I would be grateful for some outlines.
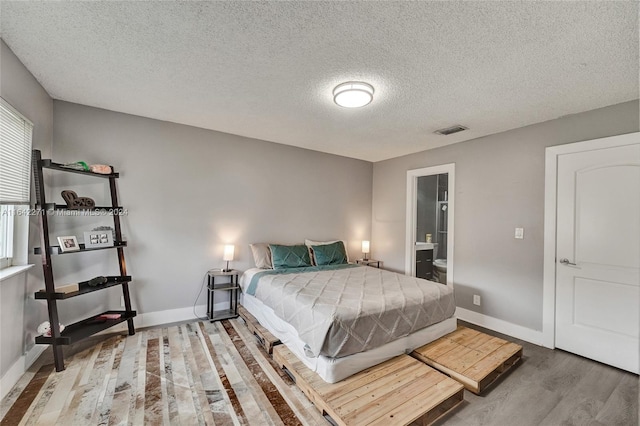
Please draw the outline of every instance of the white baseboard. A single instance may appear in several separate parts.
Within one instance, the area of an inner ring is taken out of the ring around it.
[[[190,307],[151,312],[139,314],[134,318],[134,324],[136,329],[156,326],[178,322],[201,319],[206,318],[206,305],[197,305],[195,309],[196,315],[194,315],[194,308]],[[107,329],[102,333],[109,333],[123,331],[127,329],[127,323],[123,322],[117,326]],[[214,304],[214,310],[228,309],[228,302],[223,302]]]
[[[25,371],[28,369],[49,346],[50,345],[35,345],[25,354]]]
[[[4,398],[36,360],[42,353],[46,349],[47,345],[35,345],[24,355],[19,358],[0,379],[0,400]]]
[[[193,307],[173,309],[169,310],[143,313],[134,318],[134,321],[136,328],[143,328],[184,321],[197,319],[199,317],[203,318],[206,317],[206,305],[200,305],[195,308],[196,315]],[[228,308],[228,303],[224,305]],[[216,305],[216,309],[219,309]]]
[[[4,398],[18,381],[26,371],[25,364],[25,356],[21,356],[9,369],[0,379],[0,400]]]
[[[458,307],[456,309],[456,316],[460,319],[467,322],[504,334],[532,343],[543,347],[543,335],[542,331],[538,331],[515,324],[479,313],[464,308]]]

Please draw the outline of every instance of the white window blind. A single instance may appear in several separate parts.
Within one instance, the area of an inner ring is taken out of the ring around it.
[[[7,103],[4,99],[0,98],[0,204],[28,204],[30,197],[30,171],[33,124]]]
[[[6,205],[0,205],[0,269],[10,266],[10,260],[13,256],[13,242],[14,220],[13,211],[14,207]]]

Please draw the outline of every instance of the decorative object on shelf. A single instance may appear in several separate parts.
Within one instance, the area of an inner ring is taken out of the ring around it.
[[[44,336],[49,337],[51,337],[51,326],[49,321],[46,321],[42,323],[37,327],[37,332]],[[59,324],[60,334],[66,328],[63,324]]]
[[[102,314],[96,317],[97,319],[112,320],[120,319],[122,315],[119,313],[108,313],[106,314]]]
[[[88,197],[78,197],[75,191],[69,190],[65,190],[61,192],[62,197],[65,201],[69,209],[90,209],[95,207],[95,203],[94,200]]]
[[[61,236],[57,238],[61,251],[64,252],[79,251],[80,247],[75,236]]]
[[[84,232],[84,240],[85,248],[87,249],[114,246],[113,236],[112,232],[104,230],[105,231],[96,231]]]
[[[368,260],[367,256],[370,252],[370,241],[364,240],[362,242],[362,246],[363,260]]]
[[[108,226],[100,226],[93,228],[92,231],[110,231],[112,235],[114,242],[116,239],[115,231],[112,227]]]
[[[426,234],[425,242],[428,243],[432,243],[432,234],[428,234],[430,233]]]
[[[90,170],[88,165],[83,161],[77,161],[79,162],[75,162],[63,164],[60,166],[62,167],[74,170],[88,171]]]
[[[87,285],[93,287],[97,287],[95,286],[106,284],[108,280],[106,277],[102,276],[99,276],[92,279],[87,282]]]
[[[112,172],[112,167],[108,165],[94,164],[96,165],[91,165],[89,166],[89,170],[94,173],[103,174],[111,174]]]
[[[232,270],[229,267],[229,261],[233,261],[234,255],[234,245],[225,245],[224,249],[223,260],[227,262],[226,264],[226,268],[221,271],[223,272],[228,272]]]
[[[83,161],[79,161],[71,163],[63,164],[62,163],[61,167],[70,169],[74,170],[87,171],[95,173],[108,175],[113,173],[112,167],[108,165],[99,164],[87,165],[87,163]]]

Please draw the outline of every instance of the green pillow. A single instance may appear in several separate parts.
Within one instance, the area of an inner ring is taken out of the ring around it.
[[[334,243],[323,245],[313,245],[312,247],[316,264],[317,266],[336,264],[347,264],[347,257],[344,245],[342,241],[338,241]]]
[[[280,269],[312,266],[308,249],[305,245],[295,245],[291,246],[270,244],[269,246],[271,251],[273,268],[276,269]]]

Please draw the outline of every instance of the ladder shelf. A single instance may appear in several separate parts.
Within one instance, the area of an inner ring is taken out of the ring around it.
[[[35,344],[52,344],[56,371],[61,371],[65,369],[62,346],[74,343],[126,321],[129,335],[135,335],[133,319],[137,313],[132,309],[128,284],[133,280],[127,273],[124,252],[127,242],[123,241],[119,213],[123,209],[118,203],[116,181],[120,173],[101,174],[88,171],[72,169],[49,159],[42,159],[40,150],[32,150],[32,167],[36,198],[36,207],[42,209],[38,217],[40,228],[40,247],[35,247],[34,253],[41,256],[44,275],[45,289],[35,292],[35,299],[46,300],[51,328],[51,336],[40,335],[35,338]],[[79,250],[62,252],[59,246],[50,244],[49,229],[49,211],[66,211],[78,214],[65,214],[60,216],[81,216],[93,212],[109,212],[114,224],[114,245],[105,247],[86,248],[84,244],[79,244]],[[56,291],[51,256],[101,250],[116,248],[119,266],[120,275],[106,277],[106,283],[90,286],[88,281],[78,282],[78,290],[69,292]],[[111,206],[105,207],[96,207],[84,210],[71,210],[65,205],[46,202],[43,173],[45,169],[107,179],[109,183]],[[59,325],[59,301],[110,288],[118,285],[122,288],[125,310],[109,311],[92,316],[67,326],[61,333]],[[102,318],[108,314],[116,314],[117,318]]]

